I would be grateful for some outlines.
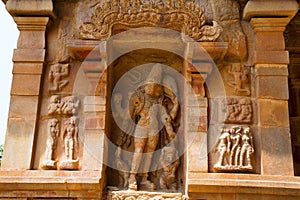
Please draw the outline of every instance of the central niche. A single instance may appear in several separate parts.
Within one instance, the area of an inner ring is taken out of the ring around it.
[[[106,131],[108,139],[108,166],[106,170],[107,181],[106,185],[118,190],[128,189],[135,190],[182,192],[184,191],[183,160],[184,147],[182,107],[183,109],[183,80],[182,76],[183,60],[180,56],[167,51],[155,49],[139,49],[128,53],[121,56],[112,63],[108,68],[108,96],[112,98],[108,100],[107,108],[110,114],[106,116],[108,124]]]

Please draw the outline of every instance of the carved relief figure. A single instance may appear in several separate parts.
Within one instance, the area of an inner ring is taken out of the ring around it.
[[[231,166],[236,165],[238,165],[238,160],[241,147],[240,144],[241,139],[241,135],[240,130],[241,132],[241,127],[235,126],[230,129],[230,137],[232,145],[232,147],[230,151],[230,156],[229,163]]]
[[[165,147],[162,149],[162,153],[160,157],[160,163],[163,167],[162,169],[162,173],[159,180],[160,186],[160,188],[165,190],[168,189],[172,191],[176,191],[177,189],[177,185],[176,172],[180,163],[178,159],[178,153],[175,147]]]
[[[63,114],[69,115],[73,115],[76,114],[79,106],[79,101],[76,97],[72,96],[68,96],[63,99],[63,104],[61,108]]]
[[[214,165],[214,169],[218,171],[245,171],[254,169],[251,163],[251,155],[254,151],[252,134],[251,133],[250,127],[233,126],[229,129],[224,127],[222,130],[215,147],[215,150],[218,150],[219,154],[218,160],[216,164]]]
[[[78,128],[76,122],[76,117],[72,117],[68,120],[66,128],[64,130],[63,135],[64,143],[65,153],[67,160],[74,160],[74,150],[78,145],[78,140],[77,142],[78,136]]]
[[[61,97],[58,95],[55,95],[51,96],[48,108],[48,114],[61,114],[61,105],[62,107],[61,101]]]
[[[228,71],[229,75],[231,75],[233,76],[233,80],[228,82],[228,85],[234,89],[235,93],[235,94],[239,95],[241,94],[250,95],[250,94],[249,75],[248,70],[243,67],[245,66],[239,63],[236,63],[231,65],[231,69]]]
[[[133,94],[130,103],[130,111],[133,121],[137,122],[137,124],[134,133],[134,152],[132,160],[129,181],[129,189],[137,190],[137,183],[136,176],[140,168],[142,171],[142,179],[139,185],[142,188],[153,190],[157,187],[148,179],[148,173],[151,165],[153,153],[157,146],[161,134],[159,125],[163,123],[166,133],[166,144],[177,136],[173,130],[172,123],[173,118],[169,114],[163,103],[164,97],[164,88],[160,84],[162,80],[162,68],[160,64],[155,64],[152,69],[144,84],[137,92]],[[147,156],[145,156],[142,163],[143,153],[147,153]]]
[[[215,151],[217,150],[219,153],[220,154],[219,159],[216,165],[214,166],[224,166],[224,164],[225,154],[229,154],[230,152],[231,142],[229,130],[226,128],[222,128],[221,133],[218,139],[218,141],[216,145]]]
[[[78,169],[78,164],[79,160],[74,158],[76,157],[75,152],[79,151],[78,150],[78,123],[76,117],[70,117],[72,118],[68,119],[63,130],[63,136],[64,148],[66,160],[61,161],[60,165],[60,169],[72,169],[70,170]]]
[[[249,127],[245,127],[242,134],[242,146],[239,161],[239,165],[242,166],[246,166],[250,168],[252,168],[251,159],[251,154],[255,153],[254,152],[253,143],[253,139],[250,128]]]
[[[223,111],[225,111],[225,120],[223,120],[227,123],[251,123],[252,121],[252,114],[253,112],[252,107],[252,103],[250,99],[248,98],[240,98],[242,99],[234,98],[227,98],[226,101],[223,106]]]
[[[60,63],[52,65],[49,74],[49,91],[52,92],[58,92],[62,90],[62,88],[66,86],[69,82],[68,80],[63,80],[63,78],[69,75],[69,64],[58,64]]]
[[[80,101],[74,96],[70,96],[64,97],[62,100],[61,97],[58,95],[52,95],[50,99],[48,109],[48,114],[57,114],[72,115],[76,114],[78,111],[78,109]]]
[[[119,140],[118,139],[117,144],[118,146],[122,146],[125,144],[126,147],[130,147],[129,146],[131,142],[128,134],[126,133],[130,133],[133,131],[129,130],[132,128],[131,120],[132,119],[127,117],[126,112],[128,112],[128,107],[122,108],[122,101],[123,97],[121,93],[118,93],[114,94],[113,98],[115,110],[114,111],[114,116],[117,121],[118,121],[118,125],[122,126],[121,127]]]
[[[56,148],[57,140],[58,137],[60,132],[59,125],[59,121],[56,119],[50,119],[48,123],[48,135],[46,151],[45,159],[42,164],[42,168],[45,169],[55,169],[56,167],[56,162],[54,159],[54,152]]]

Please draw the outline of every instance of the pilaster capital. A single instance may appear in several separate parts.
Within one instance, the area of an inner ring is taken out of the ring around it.
[[[53,12],[53,5],[52,0],[7,0],[6,4],[6,8],[9,13],[13,16],[50,16],[54,17],[55,16]]]
[[[253,18],[266,18],[264,17],[271,18],[280,18],[285,17],[289,19],[292,19],[297,12],[299,8],[299,6],[296,0],[249,0],[246,5],[243,12],[243,17],[245,20],[249,20]]]

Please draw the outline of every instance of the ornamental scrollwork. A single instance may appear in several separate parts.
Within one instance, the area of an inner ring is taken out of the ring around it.
[[[157,27],[170,29],[178,31],[196,41],[202,42],[207,41],[213,41],[217,40],[222,30],[216,21],[212,21],[213,25],[207,25],[205,17],[201,7],[193,2],[186,2],[182,0],[167,0],[164,2],[161,0],[155,0],[151,1],[147,0],[140,1],[134,0],[125,0],[121,2],[118,0],[107,0],[102,4],[97,6],[94,13],[91,18],[91,21],[83,23],[79,28],[79,36],[81,39],[100,40],[106,40],[111,37],[113,26],[118,24],[129,28],[148,27]]]

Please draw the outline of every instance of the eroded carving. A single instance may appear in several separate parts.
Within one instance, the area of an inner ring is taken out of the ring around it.
[[[49,92],[58,92],[62,90],[62,88],[66,86],[69,82],[68,80],[64,80],[63,78],[69,75],[69,64],[62,64],[58,63],[53,65],[52,64],[49,74]]]
[[[153,192],[139,191],[135,191],[127,190],[125,191],[110,191],[109,190],[107,199],[112,200],[182,200],[186,198],[181,194],[183,193],[175,193],[157,192]]]
[[[250,99],[248,98],[240,98],[242,99],[234,98],[227,98],[225,103],[224,104],[225,118],[225,122],[228,123],[251,123],[252,121],[252,114],[253,110],[252,107],[252,103]]]
[[[215,151],[219,151],[219,157],[217,162],[214,166],[215,171],[246,171],[254,169],[251,162],[251,156],[254,152],[253,139],[250,127],[234,126],[230,128],[223,127],[215,147]]]
[[[126,0],[122,2],[106,0],[102,5],[99,4],[95,11],[94,15],[91,18],[91,22],[87,22],[80,26],[79,30],[79,34],[82,39],[107,40],[112,34],[112,27],[116,24],[123,25],[132,28],[149,26],[167,28],[180,31],[191,38],[197,41],[215,41],[219,36],[222,30],[222,29],[217,22],[213,21],[213,26],[205,25],[206,20],[200,6],[191,1],[187,2],[169,0],[165,2],[160,0],[152,1],[145,0],[140,2],[135,0]]]
[[[70,170],[78,169],[79,160],[74,158],[76,157],[75,153],[77,152],[78,148],[78,125],[77,118],[75,117],[71,117],[71,118],[67,120],[65,127],[63,131],[63,134],[64,148],[66,160],[62,161],[60,164],[60,169],[72,169]]]
[[[146,80],[144,85],[137,90],[131,97],[129,107],[132,118],[137,124],[134,133],[134,152],[132,160],[129,181],[129,189],[133,190],[137,190],[138,186],[136,176],[138,172],[142,173],[139,185],[139,190],[152,190],[156,189],[155,184],[148,179],[148,174],[152,161],[153,152],[155,151],[158,144],[159,138],[164,138],[161,145],[164,146],[174,139],[176,135],[174,131],[172,123],[176,116],[178,108],[178,102],[177,98],[171,89],[172,87],[168,88],[161,85],[163,81],[169,82],[165,85],[173,85],[170,77],[166,79],[162,80],[162,66],[159,64],[155,64]],[[169,98],[173,105],[171,109],[168,109],[164,103],[165,96]],[[162,187],[169,186],[164,181],[171,177],[166,175],[162,182],[165,185]],[[164,125],[165,134],[161,130],[160,123]]]
[[[160,164],[163,166],[159,181],[161,189],[175,191],[177,190],[177,185],[176,172],[180,163],[178,159],[178,153],[175,147],[164,147],[162,150],[162,152],[160,158]]]
[[[248,70],[243,66],[245,65],[238,63],[234,63],[236,64],[232,64],[230,69],[228,72],[233,78],[233,80],[229,80],[228,83],[228,85],[234,89],[235,94],[240,95],[250,95],[250,87],[249,74]]]
[[[59,124],[59,120],[57,119],[50,119],[48,123],[48,135],[46,151],[45,155],[45,159],[42,163],[42,169],[56,169],[56,162],[54,158],[54,151],[56,150],[57,140],[58,136],[59,138],[60,129]]]
[[[115,168],[118,169],[119,181],[119,187],[122,188],[126,188],[128,187],[128,183],[129,171],[130,170],[129,167],[126,162],[122,159],[121,154],[122,150],[120,146],[118,147],[117,148],[115,154]]]
[[[80,102],[78,98],[74,96],[69,96],[62,98],[58,95],[52,95],[50,99],[48,109],[48,113],[49,115],[56,114],[72,115],[77,114]]]

